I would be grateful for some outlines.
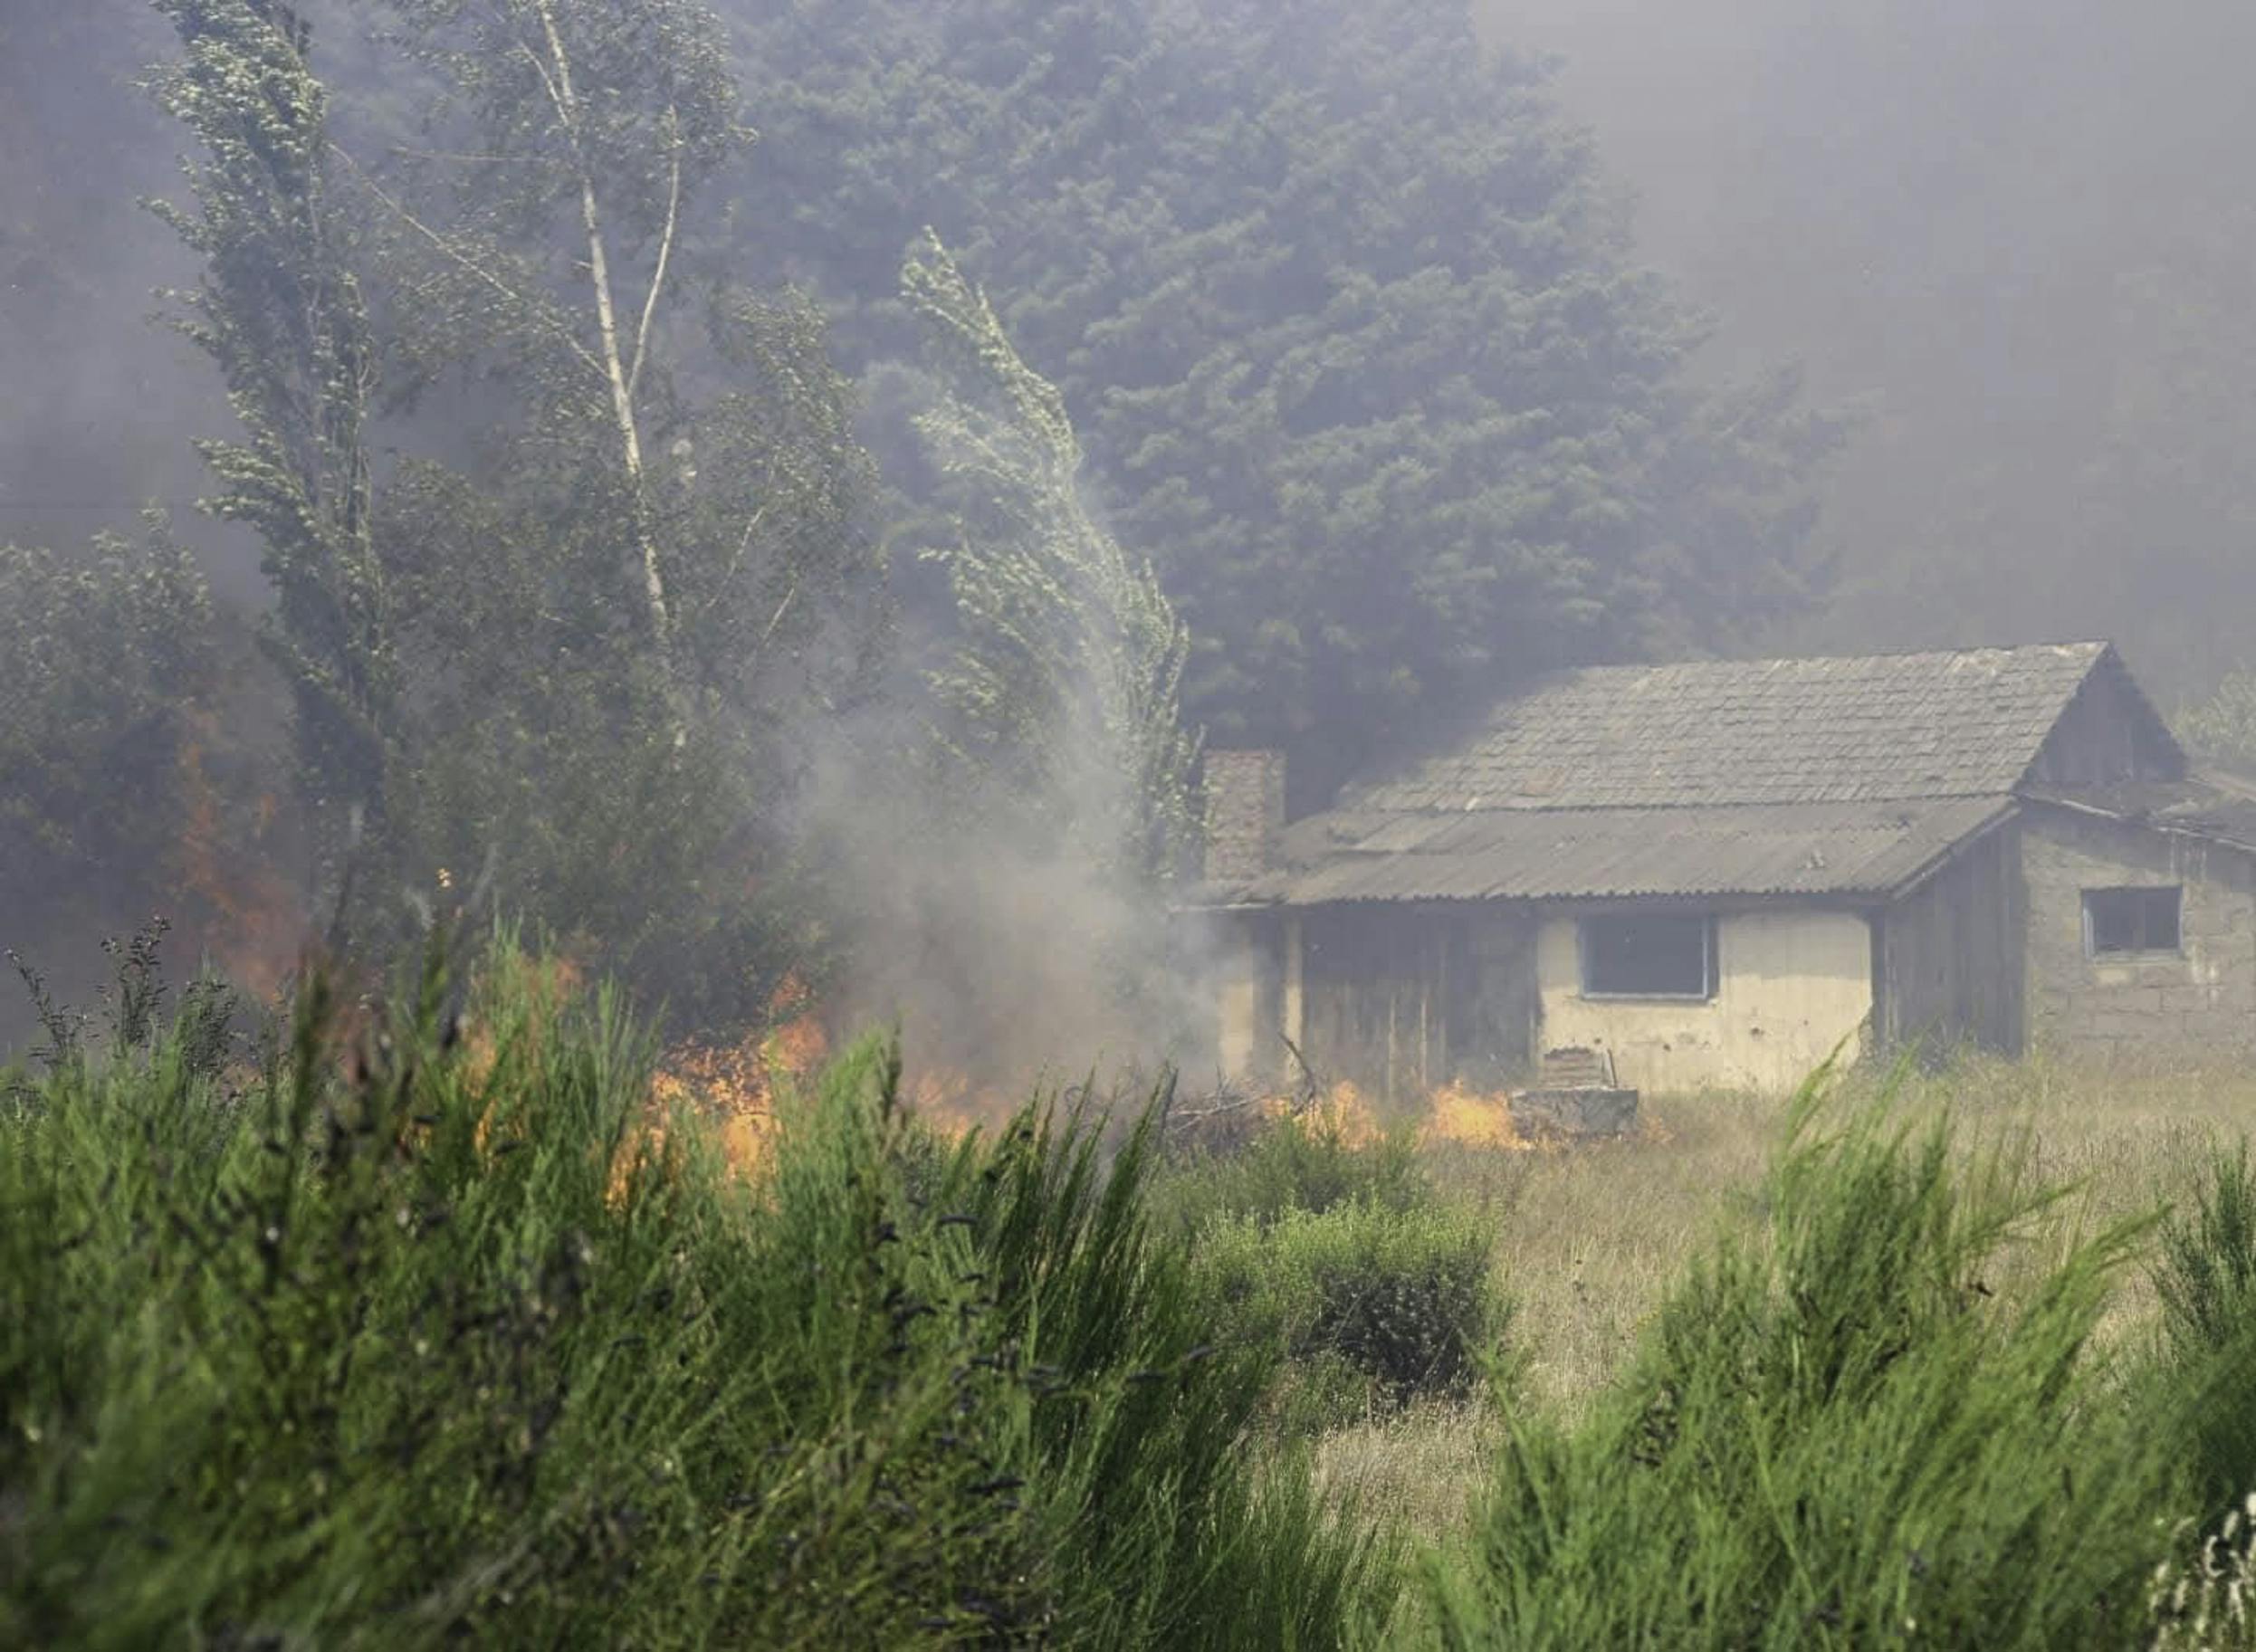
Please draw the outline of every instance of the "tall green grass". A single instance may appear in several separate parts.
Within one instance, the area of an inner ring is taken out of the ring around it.
[[[1626,1377],[1577,1428],[1512,1416],[1493,1491],[1464,1556],[1434,1563],[1427,1594],[1444,1644],[1457,1647],[1948,1646],[2027,1647],[2146,1646],[2155,1633],[2147,1599],[2171,1542],[2165,1517],[2184,1506],[2175,1464],[2159,1436],[2165,1411],[2127,1403],[2089,1349],[2113,1279],[2136,1251],[2137,1224],[2086,1237],[2056,1264],[2004,1284],[2053,1196],[2026,1183],[2011,1151],[1955,1147],[1945,1122],[1910,1132],[1874,1109],[1838,1121],[1806,1099],[1764,1189],[1766,1219],[1758,1236],[1720,1239],[1693,1262],[1646,1333]]]
[[[389,993],[349,999],[315,978],[268,1036],[235,1038],[220,989],[199,985],[165,1018],[146,956],[124,950],[106,1040],[50,1006],[42,1073],[0,1074],[0,1647],[1341,1647],[1370,1641],[1459,1647],[2243,1645],[2255,1572],[2244,1524],[2256,1458],[2256,1185],[2245,1153],[2215,1155],[2176,1215],[2078,1234],[2023,1154],[1812,1091],[1795,1109],[1752,1210],[1689,1257],[1611,1387],[1571,1418],[1486,1380],[1510,1319],[1493,1276],[1493,1211],[1452,1200],[1403,1141],[1363,1147],[1292,1125],[1170,1167],[1153,1130],[1039,1099],[996,1135],[943,1141],[903,1109],[894,1047],[859,1043],[783,1110],[770,1158],[738,1178],[692,1119],[651,1113],[649,1039],[609,994],[564,992],[554,973],[500,945],[465,974],[435,950]],[[1500,1444],[1477,1514],[1432,1546],[1404,1612],[1402,1538],[1314,1491],[1309,1434],[1414,1399],[1410,1418],[1495,1407]],[[2102,1351],[2094,1330],[2140,1259],[2163,1311],[2156,1336]]]
[[[2165,1221],[2152,1275],[2162,1311],[2161,1338],[2149,1386],[2175,1400],[2179,1418],[2174,1433],[2195,1485],[2205,1523],[2238,1511],[2256,1485],[2256,1179],[2244,1141],[2232,1150],[2213,1149],[2200,1170],[2191,1198]]]
[[[1301,1475],[1244,1448],[1273,1363],[1259,1349],[1218,1345],[1190,1290],[1181,1247],[1154,1239],[1143,1209],[1153,1160],[1148,1128],[1104,1157],[1088,1121],[1037,1104],[999,1137],[949,1148],[922,1136],[898,1103],[896,1059],[884,1043],[858,1045],[792,1108],[772,1164],[750,1189],[735,1185],[686,1122],[647,1131],[648,1042],[607,994],[560,1003],[542,975],[502,950],[489,958],[462,1013],[440,955],[372,1012],[311,982],[285,1034],[250,1066],[215,1059],[208,1019],[108,1054],[62,1053],[52,1074],[19,1084],[0,1157],[0,1645],[545,1646],[1328,1646],[1384,1604],[1393,1570],[1383,1542],[1322,1514]]]
[[[1160,1212],[1187,1236],[1219,1221],[1246,1220],[1266,1227],[1295,1215],[1323,1215],[1337,1207],[1361,1203],[1400,1214],[1433,1206],[1437,1193],[1420,1163],[1415,1138],[1408,1130],[1392,1132],[1368,1141],[1352,1141],[1334,1121],[1287,1116],[1267,1124],[1244,1141],[1219,1149],[1194,1146],[1182,1155],[1154,1189]]]

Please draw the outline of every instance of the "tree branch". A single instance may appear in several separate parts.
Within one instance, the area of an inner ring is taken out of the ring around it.
[[[709,612],[723,598],[748,555],[750,541],[759,525],[767,514],[769,501],[764,501],[749,517],[736,550],[726,571],[716,584],[712,594],[698,611],[700,616]]]
[[[669,130],[672,136],[669,193],[666,214],[652,277],[639,321],[632,362],[628,371],[627,395],[631,404],[647,356],[651,328],[668,271],[671,249],[675,236],[682,185],[682,149],[677,110],[670,105],[667,113]]]
[[[530,313],[540,315],[540,308],[483,265],[466,256],[450,238],[424,223],[402,203],[387,192],[344,148],[331,142],[329,148],[342,160],[372,196],[451,262]],[[601,376],[602,365],[566,328],[555,323],[553,329],[561,342],[585,367]]]

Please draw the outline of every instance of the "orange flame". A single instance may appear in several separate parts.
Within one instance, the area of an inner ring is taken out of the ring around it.
[[[1022,1099],[990,1086],[981,1086],[970,1074],[954,1068],[934,1067],[908,1075],[905,1084],[905,1098],[911,1112],[946,1140],[955,1141],[977,1129],[991,1133],[1003,1127],[1018,1110]]]
[[[669,1113],[690,1117],[712,1132],[731,1172],[741,1180],[753,1177],[770,1151],[778,1126],[773,1100],[779,1087],[808,1081],[829,1055],[829,1039],[804,980],[789,974],[770,998],[767,1012],[769,1031],[732,1046],[690,1044],[670,1052],[650,1083],[651,1118],[636,1152],[646,1151],[663,1141],[662,1117]],[[614,1171],[615,1193],[634,1160]]]
[[[190,712],[192,735],[181,747],[176,776],[186,815],[177,852],[183,884],[207,913],[206,946],[229,979],[255,996],[271,998],[278,990],[309,938],[310,929],[295,893],[286,882],[232,839],[220,796],[206,767],[206,752],[216,721],[209,711]],[[270,796],[260,798],[248,829],[253,844],[264,840],[277,815],[275,800]]]
[[[1512,1118],[1506,1095],[1478,1093],[1455,1082],[1434,1093],[1419,1134],[1422,1143],[1448,1142],[1464,1146],[1515,1151],[1531,1151],[1534,1145],[1518,1132]]]
[[[1455,1081],[1429,1093],[1424,1112],[1411,1127],[1415,1141],[1422,1147],[1444,1143],[1482,1149],[1515,1151],[1532,1151],[1536,1145],[1520,1134],[1513,1122],[1506,1093],[1481,1093]],[[1274,1120],[1289,1116],[1337,1135],[1349,1147],[1366,1147],[1385,1134],[1387,1127],[1378,1110],[1353,1083],[1341,1080],[1311,1102],[1282,1096],[1267,1097],[1259,1106],[1263,1115]]]

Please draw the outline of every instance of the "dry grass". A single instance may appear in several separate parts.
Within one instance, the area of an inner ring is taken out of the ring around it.
[[[1644,1127],[1635,1138],[1576,1149],[1499,1154],[1453,1147],[1432,1151],[1429,1168],[1442,1188],[1493,1216],[1497,1234],[1496,1257],[1503,1288],[1516,1303],[1514,1328],[1530,1400],[1572,1411],[1602,1386],[1625,1354],[1643,1317],[1693,1250],[1732,1212],[1734,1196],[1756,1183],[1783,1112],[1782,1103],[1735,1094],[1657,1099],[1647,1106]]]
[[[1497,1443],[1497,1421],[1486,1404],[1477,1401],[1422,1403],[1397,1414],[1334,1430],[1318,1443],[1314,1467],[1320,1494],[1334,1507],[1351,1506],[1362,1517],[1428,1534],[1460,1529]]]
[[[1752,1220],[1756,1189],[1789,1108],[1783,1098],[1715,1093],[1645,1098],[1643,1128],[1635,1138],[1573,1150],[1497,1152],[1443,1143],[1424,1150],[1437,1184],[1493,1218],[1499,1283],[1516,1303],[1511,1335],[1524,1363],[1522,1401],[1569,1418],[1584,1408],[1620,1367],[1644,1321],[1687,1263],[1725,1223]],[[2256,1133],[2256,1072],[2223,1070],[2168,1072],[2155,1065],[1968,1059],[1936,1073],[1851,1074],[1840,1083],[1840,1106],[1889,1104],[1917,1115],[1947,1106],[1966,1139],[2022,1141],[2035,1178],[2070,1189],[2028,1254],[2039,1266],[2072,1234],[2153,1211],[2185,1189],[2207,1144]],[[1334,1433],[1318,1451],[1325,1484],[1431,1535],[1449,1529],[1479,1485],[1495,1425],[1481,1406],[1430,1408]],[[2154,1306],[2146,1280],[2127,1275],[2104,1333],[2113,1342],[2145,1334]]]

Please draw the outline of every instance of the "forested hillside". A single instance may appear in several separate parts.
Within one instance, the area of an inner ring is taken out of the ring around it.
[[[1484,55],[1459,0],[1372,8],[1323,0],[1279,7],[1012,4],[875,4],[839,8],[732,6],[762,141],[745,170],[747,247],[841,307],[840,349],[864,368],[899,353],[887,269],[893,249],[929,221],[958,244],[1032,359],[1056,374],[1088,440],[1102,500],[1128,540],[1150,549],[1193,632],[1188,706],[1222,740],[1287,741],[1328,782],[1384,736],[1558,661],[1740,644],[1813,597],[1802,488],[1828,435],[1783,383],[1766,379],[1703,397],[1684,371],[1697,330],[1667,287],[1646,273],[1601,187],[1600,150],[1554,110],[1542,72],[1506,51]]]

